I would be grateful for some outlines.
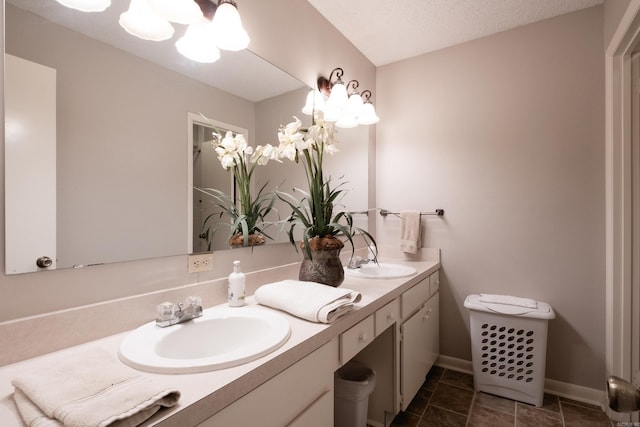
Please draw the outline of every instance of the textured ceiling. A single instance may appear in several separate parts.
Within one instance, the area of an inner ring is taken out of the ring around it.
[[[375,65],[379,66],[464,42],[495,33],[603,3],[604,0],[347,0],[307,0]]]

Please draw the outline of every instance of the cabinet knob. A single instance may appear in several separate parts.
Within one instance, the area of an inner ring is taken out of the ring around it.
[[[423,320],[428,320],[432,311],[432,309],[428,309],[423,317]]]
[[[366,343],[368,341],[368,337],[367,333],[364,332],[359,335],[359,341],[363,343]]]
[[[394,317],[392,313],[387,313],[387,316],[386,317],[388,322],[392,322],[394,319]]]

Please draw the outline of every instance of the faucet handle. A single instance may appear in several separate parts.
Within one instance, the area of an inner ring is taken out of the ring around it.
[[[176,308],[176,304],[169,302],[165,302],[157,305],[157,319],[161,321],[166,321],[175,318]]]
[[[191,296],[187,297],[184,304],[188,307],[198,306],[202,306],[202,298],[198,296]]]

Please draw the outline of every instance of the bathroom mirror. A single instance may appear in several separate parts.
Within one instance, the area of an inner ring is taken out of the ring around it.
[[[175,51],[174,42],[185,30],[177,24],[174,39],[164,42],[147,42],[129,35],[117,24],[119,15],[126,10],[129,2],[117,1],[103,13],[83,13],[66,8],[54,1],[30,0],[6,0],[5,5],[5,52],[56,70],[56,161],[56,240],[55,269],[191,253],[188,220],[188,152],[193,148],[188,138],[188,113],[199,113],[247,129],[251,145],[277,142],[277,126],[299,111],[307,89],[303,83],[250,52],[223,52],[220,60],[213,64],[199,64],[183,58]],[[275,123],[259,117],[260,105],[281,97],[292,100],[290,105],[278,99],[279,112],[268,111]],[[34,202],[33,209],[42,217],[48,214],[38,204],[38,194],[23,194]],[[19,237],[17,242],[6,239],[6,254],[25,241]],[[7,274],[38,270],[33,259],[34,269],[19,271],[7,267]],[[14,224],[5,224],[5,230],[13,229]]]

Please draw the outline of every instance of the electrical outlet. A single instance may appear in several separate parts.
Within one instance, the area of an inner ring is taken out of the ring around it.
[[[212,270],[213,266],[213,253],[208,253],[206,254],[197,254],[188,256],[188,272],[190,273],[208,271]]]

